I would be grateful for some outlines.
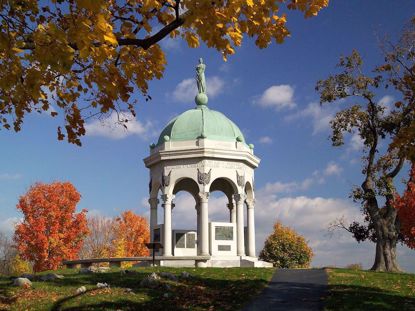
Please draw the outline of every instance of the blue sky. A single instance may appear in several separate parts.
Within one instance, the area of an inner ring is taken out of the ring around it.
[[[194,106],[194,68],[199,57],[203,57],[207,66],[209,107],[224,113],[240,127],[248,143],[255,144],[255,153],[263,160],[256,172],[257,208],[257,251],[261,249],[264,238],[270,233],[274,221],[278,219],[305,235],[316,253],[313,265],[343,265],[360,262],[367,267],[373,262],[374,250],[370,243],[358,244],[346,234],[337,233],[331,239],[327,234],[328,223],[341,215],[350,220],[360,219],[359,209],[348,198],[352,185],[361,183],[359,156],[360,144],[356,136],[348,138],[344,147],[336,148],[330,146],[328,120],[338,108],[331,106],[319,107],[317,94],[314,89],[316,82],[335,72],[339,57],[356,49],[360,51],[368,68],[372,68],[383,60],[378,47],[385,34],[394,39],[415,11],[415,2],[409,0],[393,1],[381,0],[375,1],[335,0],[316,17],[305,20],[298,12],[288,12],[288,25],[292,35],[283,45],[274,44],[261,51],[249,40],[245,39],[242,47],[225,63],[216,51],[206,48],[190,49],[183,41],[167,39],[161,43],[167,52],[168,63],[163,79],[150,82],[150,94],[154,100],[146,102],[136,94],[140,102],[137,108],[137,118],[128,132],[112,126],[103,127],[98,123],[88,124],[89,135],[83,139],[83,146],[79,147],[56,141],[56,121],[42,114],[27,117],[20,133],[0,131],[0,213],[0,230],[9,231],[12,223],[20,218],[15,208],[18,199],[35,181],[50,182],[57,180],[67,180],[73,183],[83,196],[79,207],[104,215],[113,216],[128,208],[146,216],[148,209],[145,203],[147,195],[148,172],[141,160],[148,155],[150,144],[156,141],[163,126],[174,116]],[[194,227],[195,221],[194,205],[189,195],[180,195],[177,200],[172,222],[177,227]],[[214,196],[211,201],[211,219],[226,220],[223,196]],[[400,246],[399,251],[401,266],[415,273],[415,252]],[[397,94],[380,92],[378,99],[389,104]]]

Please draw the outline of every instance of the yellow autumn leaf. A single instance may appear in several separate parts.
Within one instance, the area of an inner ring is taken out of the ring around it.
[[[114,34],[112,33],[106,33],[108,34],[104,34],[104,40],[109,43],[113,45],[117,45],[118,43],[118,42]]]

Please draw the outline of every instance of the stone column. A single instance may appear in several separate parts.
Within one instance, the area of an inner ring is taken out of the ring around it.
[[[255,251],[255,226],[254,211],[254,207],[255,201],[253,200],[247,200],[247,217],[248,237],[248,253],[247,251],[248,256],[254,257],[256,256]]]
[[[236,204],[236,210],[237,240],[237,255],[240,256],[245,256],[244,232],[244,217],[243,212],[244,202],[246,198],[246,194],[235,194],[234,197]]]
[[[227,204],[228,210],[229,208],[230,216],[230,222],[232,223],[236,223],[236,212],[235,207],[232,201],[231,203]]]
[[[208,216],[208,204],[209,192],[200,192],[199,195],[199,203],[200,225],[200,231],[199,229],[200,237],[200,253],[197,255],[205,256],[209,256],[209,239]]]
[[[172,256],[172,219],[171,215],[172,207],[172,200],[173,200],[175,196],[170,194],[163,194],[161,197],[163,201],[164,215],[164,225],[163,246],[163,255],[166,256]]]
[[[154,242],[154,230],[158,223],[157,216],[157,211],[159,200],[156,198],[150,198],[148,201],[150,205],[150,242]]]
[[[200,236],[200,207],[198,202],[195,206],[195,207],[197,214],[197,254],[200,254],[201,251],[200,250],[201,237]]]

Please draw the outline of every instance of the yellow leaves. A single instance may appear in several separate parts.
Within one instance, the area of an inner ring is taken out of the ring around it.
[[[78,7],[83,8],[89,10],[93,12],[97,12],[99,11],[106,6],[105,4],[109,2],[102,0],[76,0]]]
[[[185,39],[190,47],[192,48],[196,48],[200,45],[198,36],[193,33],[189,32],[186,32],[185,35]]]
[[[246,4],[250,7],[253,7],[254,5],[254,1],[252,0],[246,0]]]
[[[110,33],[104,34],[104,40],[109,43],[113,45],[117,45],[118,43],[118,42],[114,34],[112,32]]]
[[[35,31],[23,30],[18,27],[9,29],[2,23],[0,29],[0,59],[5,60],[0,65],[0,89],[11,96],[0,98],[0,105],[12,98],[14,103],[10,110],[17,109],[11,120],[16,119],[15,128],[19,128],[22,118],[26,112],[31,111],[34,102],[38,110],[47,110],[44,90],[49,90],[57,99],[56,106],[64,110],[65,125],[68,138],[71,142],[79,143],[79,138],[84,132],[82,115],[70,108],[73,103],[86,101],[85,106],[92,107],[91,111],[80,109],[81,112],[108,112],[121,102],[126,102],[124,106],[133,111],[133,103],[127,102],[137,87],[146,97],[149,81],[163,76],[166,61],[164,51],[157,45],[140,47],[140,43],[146,40],[167,25],[175,21],[175,0],[122,0],[118,1],[96,0],[55,0],[51,2],[29,0],[21,1],[14,7],[16,16],[23,16]],[[235,53],[236,47],[241,46],[244,35],[252,37],[260,48],[266,47],[274,40],[280,43],[289,35],[286,25],[286,15],[280,16],[280,6],[287,5],[291,9],[299,10],[307,16],[315,16],[322,7],[328,6],[328,0],[290,0],[284,1],[258,0],[208,1],[180,0],[180,10],[184,16],[182,25],[178,28],[172,27],[167,35],[173,38],[181,36],[191,48],[199,47],[202,42],[221,53],[224,59]],[[29,38],[30,49],[25,49],[27,43],[21,38]],[[120,46],[119,42],[125,44],[129,39],[132,43],[128,46]],[[0,114],[0,126],[7,124],[2,119]],[[1,72],[8,72],[7,76],[2,76]],[[31,67],[36,68],[38,72],[32,71]],[[64,134],[59,131],[59,139]]]

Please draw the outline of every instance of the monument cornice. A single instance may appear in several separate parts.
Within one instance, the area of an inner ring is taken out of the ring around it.
[[[253,168],[259,167],[260,159],[251,153],[247,151],[235,150],[230,150],[211,148],[197,148],[189,148],[177,150],[163,150],[157,151],[152,154],[148,157],[143,160],[147,168],[154,166],[160,162],[162,162],[170,160],[198,158],[208,158],[214,160],[237,161],[241,161]]]

